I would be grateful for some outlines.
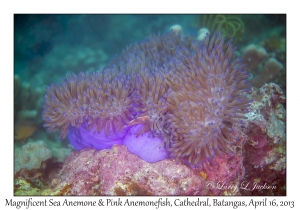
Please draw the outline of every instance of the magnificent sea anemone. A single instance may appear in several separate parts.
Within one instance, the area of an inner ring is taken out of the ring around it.
[[[243,123],[249,102],[245,93],[249,90],[248,75],[239,59],[233,59],[234,48],[231,41],[225,43],[220,33],[206,38],[202,41],[194,40],[190,37],[183,37],[172,32],[164,35],[152,35],[141,43],[128,46],[121,54],[115,58],[102,70],[95,73],[86,73],[74,74],[63,80],[61,85],[54,84],[47,88],[44,105],[43,118],[46,126],[52,131],[61,130],[60,138],[64,138],[68,135],[70,142],[76,149],[91,148],[102,149],[109,148],[114,144],[125,144],[129,150],[149,162],[155,162],[169,157],[183,161],[191,166],[199,166],[216,155],[230,152],[229,146],[235,139],[233,135],[233,125]]]

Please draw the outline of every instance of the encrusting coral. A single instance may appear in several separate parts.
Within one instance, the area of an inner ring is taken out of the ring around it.
[[[234,124],[243,124],[249,101],[245,94],[249,89],[248,79],[249,75],[245,70],[239,59],[233,60],[232,55],[235,50],[231,41],[225,43],[220,33],[206,38],[202,41],[194,40],[190,37],[182,37],[178,34],[172,32],[165,35],[153,35],[139,44],[130,45],[126,49],[101,71],[94,73],[84,73],[70,75],[59,85],[55,84],[48,87],[45,98],[43,116],[46,127],[53,131],[61,130],[61,138],[68,136],[70,141],[76,149],[81,149],[89,147],[98,149],[111,148],[114,143],[123,144],[123,140],[129,135],[142,139],[145,133],[148,133],[144,146],[153,149],[148,131],[155,138],[159,138],[172,158],[182,160],[191,166],[199,166],[217,154],[228,153],[231,142],[236,140],[232,134]],[[136,130],[136,135],[131,135]],[[152,157],[148,159],[156,161]],[[154,152],[150,155],[159,154]],[[157,149],[161,149],[160,145]]]
[[[41,164],[41,162],[53,157],[52,151],[51,151],[47,145],[47,144],[42,141],[38,141],[34,142],[29,142],[25,144],[20,148],[16,148],[14,152],[15,153],[14,164],[14,172],[18,172],[19,170],[23,168],[30,169],[39,168]]]

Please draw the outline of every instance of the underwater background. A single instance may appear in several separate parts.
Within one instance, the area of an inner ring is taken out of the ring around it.
[[[53,179],[61,168],[64,162],[73,150],[67,138],[59,141],[59,132],[53,133],[48,132],[43,126],[42,114],[43,98],[46,93],[46,87],[54,83],[59,83],[67,74],[85,72],[94,72],[105,67],[114,57],[120,54],[129,44],[138,43],[152,34],[163,33],[168,33],[171,29],[180,31],[183,36],[189,35],[199,40],[203,40],[203,34],[221,31],[226,40],[232,39],[236,50],[234,56],[241,58],[242,62],[246,64],[246,70],[251,74],[250,83],[257,89],[268,83],[275,83],[282,91],[283,96],[286,92],[286,15],[232,15],[210,14],[203,15],[197,14],[181,15],[132,15],[128,14],[118,15],[71,15],[15,14],[14,19],[14,157],[15,191],[16,195],[35,195],[42,194],[40,189],[54,188]],[[285,101],[273,106],[278,119],[285,123]],[[65,185],[64,189],[42,192],[46,195],[53,194],[64,195],[70,193],[71,185]],[[129,188],[141,194],[150,194],[132,183]],[[282,189],[273,194],[284,195],[286,191]],[[125,193],[123,189],[114,191],[116,195]],[[285,124],[280,134],[285,139]],[[275,179],[284,186],[285,179]],[[40,173],[38,181],[32,178],[36,176]],[[30,185],[30,190],[24,190],[26,186]],[[274,134],[267,134],[271,138]],[[209,192],[200,192],[204,195]],[[258,191],[255,195],[260,195]],[[213,192],[217,194],[221,192]],[[268,195],[272,195],[271,191]]]

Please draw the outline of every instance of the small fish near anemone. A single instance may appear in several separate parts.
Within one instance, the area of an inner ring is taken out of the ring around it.
[[[31,121],[16,121],[14,125],[14,141],[19,142],[25,140],[29,137],[35,133],[38,128],[38,125]]]
[[[225,44],[220,32],[209,38],[208,34],[203,41],[194,40],[190,37],[181,37],[181,35],[171,32],[164,35],[152,35],[141,43],[128,46],[121,55],[114,58],[103,70],[91,73],[70,74],[60,85],[54,84],[48,87],[44,100],[43,118],[45,122],[44,126],[51,131],[61,130],[60,138],[64,138],[68,135],[70,143],[78,150],[85,148],[108,149],[114,144],[125,144],[130,151],[148,162],[154,162],[169,158],[180,160],[193,167],[197,167],[208,161],[216,155],[230,152],[229,146],[235,139],[233,135],[233,125],[243,123],[249,102],[245,93],[251,89],[248,81],[249,75],[245,70],[239,59],[233,59],[234,48],[231,40]]]

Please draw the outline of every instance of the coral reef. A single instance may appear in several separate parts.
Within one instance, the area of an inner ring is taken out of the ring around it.
[[[278,77],[283,70],[284,69],[283,65],[274,58],[269,58],[264,64],[263,68],[261,71],[261,73],[254,78],[253,78],[252,82],[253,86],[258,87],[260,87],[266,83],[273,81],[274,81],[275,78]],[[264,78],[262,79],[257,79],[259,78]]]
[[[40,168],[32,169],[28,169],[24,168],[17,172],[14,177],[14,195],[28,195],[26,196],[33,195],[59,195],[60,191],[55,192],[49,187],[53,178],[55,177],[62,167],[62,163],[60,162],[55,162],[53,158],[51,158],[42,162]]]
[[[39,169],[41,166],[43,161],[47,161],[51,158],[58,162],[63,162],[68,156],[71,152],[71,148],[66,148],[64,147],[60,144],[55,145],[45,141],[39,140],[34,140],[30,139],[27,143],[19,145],[16,146],[14,150],[14,173],[15,173],[22,169],[28,169],[26,170],[35,169]]]
[[[19,75],[14,75],[14,120],[15,122],[20,121],[29,121],[29,120],[37,122],[41,121],[40,117],[41,109],[42,108],[40,105],[42,101],[42,96],[45,92],[40,88],[35,88],[33,89],[29,83],[23,82],[22,83],[21,79]]]
[[[257,46],[253,44],[251,44],[247,46],[242,50],[242,60],[247,66],[246,65],[247,70],[251,72],[251,71],[255,70],[263,59],[267,57],[267,53],[266,50],[262,47]]]
[[[279,86],[273,83],[263,85],[260,89],[254,89],[252,93],[252,97],[254,101],[249,108],[249,112],[247,115],[249,119],[247,129],[248,140],[244,147],[245,151],[244,156],[246,160],[244,164],[246,174],[245,177],[245,182],[250,183],[249,188],[254,189],[250,191],[245,190],[242,192],[246,195],[285,195],[286,191],[285,187],[286,179],[285,181],[286,169],[286,138],[285,103],[285,96]],[[271,188],[265,189],[253,188],[255,183],[261,183],[261,185],[276,186],[276,189]]]
[[[244,145],[247,140],[247,135],[241,131],[241,129],[239,126],[235,128],[233,135],[239,139],[231,145],[232,152],[228,154],[224,154],[219,157],[217,156],[212,159],[212,161],[207,164],[205,164],[202,170],[203,173],[206,177],[206,187],[209,191],[208,190],[208,195],[241,195],[240,190],[240,185],[243,181],[245,174],[244,162],[246,161],[243,155],[245,151],[244,149]]]
[[[67,148],[61,145],[57,146],[52,146],[50,147],[54,157],[57,162],[61,162],[65,161],[68,156],[72,151],[72,149],[68,147]]]
[[[220,33],[214,34],[210,39],[207,35],[204,41],[193,41],[190,36],[181,38],[180,34],[171,32],[164,35],[153,35],[139,44],[129,46],[118,56],[109,63],[104,70],[94,73],[81,73],[77,75],[73,74],[62,81],[61,85],[54,84],[47,88],[43,113],[44,125],[51,131],[61,130],[60,138],[65,138],[67,134],[72,144],[76,149],[91,148],[103,149],[110,148],[114,144],[122,144],[129,127],[138,124],[143,125],[136,135],[142,135],[150,131],[153,136],[162,139],[172,158],[185,160],[188,165],[199,166],[208,159],[223,152],[228,153],[230,150],[228,146],[235,139],[232,134],[234,130],[232,126],[236,123],[243,123],[244,114],[250,101],[244,94],[249,91],[248,80],[249,76],[238,59],[231,58],[235,48],[229,40],[226,44]],[[146,147],[151,145],[149,142],[143,145]],[[149,156],[149,160],[156,159]],[[159,154],[155,152],[147,154]]]
[[[41,116],[42,108],[41,103],[43,98],[44,90],[39,87],[34,87],[30,84],[26,82],[22,82],[20,77],[17,73],[14,76],[14,141],[19,143],[26,140],[33,135],[39,131],[45,129],[40,126],[42,120]]]
[[[69,190],[65,195],[181,195],[206,194],[205,185],[205,181],[197,174],[185,165],[178,165],[173,161],[169,160],[165,160],[151,164],[144,161],[137,156],[129,152],[125,146],[115,145],[109,150],[98,151],[94,149],[85,149],[78,152],[73,152],[65,162],[63,168],[56,178],[52,180],[52,185],[56,191],[66,186],[71,186]]]
[[[276,79],[280,78],[284,72],[284,66],[275,58],[271,55],[267,53],[267,51],[262,47],[257,45],[251,44],[247,46],[242,50],[242,58],[243,62],[247,64],[246,69],[253,74],[253,78],[250,80],[254,87],[261,87],[263,84],[276,81]]]
[[[14,136],[15,158],[15,172],[23,168],[31,169],[32,168],[40,168],[40,163],[48,158],[53,157],[57,160],[62,161],[70,154],[72,148],[65,148],[62,142],[55,144],[56,134],[47,133],[42,125],[42,105],[43,95],[45,91],[43,88],[34,85],[27,82],[22,81],[19,75],[15,73],[14,78]]]
[[[15,194],[22,195],[117,195],[236,195],[286,195],[286,159],[285,146],[286,142],[285,129],[285,96],[278,85],[271,83],[265,85],[259,89],[253,87],[248,97],[253,100],[248,108],[247,117],[244,124],[234,124],[232,136],[237,140],[229,145],[231,152],[227,154],[223,153],[219,156],[215,156],[208,162],[204,164],[199,168],[191,168],[185,165],[183,161],[178,161],[167,159],[152,163],[146,162],[139,157],[133,154],[123,145],[114,145],[111,149],[97,150],[88,148],[78,151],[74,151],[63,164],[62,169],[47,175],[48,179],[43,178],[45,173],[43,163],[40,169],[34,169],[30,171],[26,169],[20,170],[15,176]]]
[[[256,38],[254,42],[253,39],[249,44],[241,49],[241,55],[243,62],[247,64],[246,69],[252,74],[252,78],[250,80],[254,87],[260,88],[263,85],[267,83],[275,83],[280,86],[285,93],[286,85],[286,36],[285,38],[286,31],[285,27],[275,25],[272,29],[266,30],[264,34]],[[285,18],[283,15],[283,21]]]
[[[68,191],[63,195],[285,195],[286,191],[285,186],[285,122],[283,117],[285,112],[284,106],[285,98],[281,89],[273,83],[264,85],[261,89],[253,88],[250,96],[253,100],[249,108],[248,118],[243,126],[236,124],[232,135],[239,139],[231,144],[232,153],[216,156],[201,168],[189,168],[181,162],[177,163],[173,160],[164,160],[150,164],[129,152],[126,147],[119,145],[114,145],[112,149],[99,151],[92,149],[87,149],[72,153],[64,164],[63,168],[52,182],[53,191],[59,191],[68,185]]]
[[[53,155],[47,144],[42,141],[38,141],[34,142],[29,142],[25,144],[20,148],[16,148],[14,152],[14,172],[18,172],[20,169],[24,168],[31,169],[36,168],[40,168],[42,161],[44,161],[48,159],[53,157]]]
[[[286,195],[286,115],[285,111],[286,61],[286,15],[215,15],[21,15],[14,15],[14,136],[15,158],[14,185],[15,195],[205,195]],[[68,135],[68,139],[60,141],[58,132],[47,132],[40,125],[42,96],[45,92],[45,86],[49,86],[44,102],[44,120],[53,131],[61,131],[61,138]],[[222,30],[222,36],[233,39],[227,43],[213,34],[215,30]],[[152,35],[145,39],[149,33],[168,32],[172,29],[174,33]],[[248,88],[247,79],[255,88]],[[218,74],[220,68],[224,70],[225,75]],[[67,74],[67,78],[60,83],[61,78]],[[250,77],[243,69],[251,73]],[[62,164],[69,155],[67,162]],[[107,63],[113,55],[113,60]]]
[[[277,58],[280,61],[278,62],[285,63],[286,61],[286,38],[282,36],[277,32],[276,35],[269,35],[271,36],[263,40],[260,44],[264,47],[265,47],[266,51],[273,54],[273,56]],[[285,33],[284,31],[283,33]]]

